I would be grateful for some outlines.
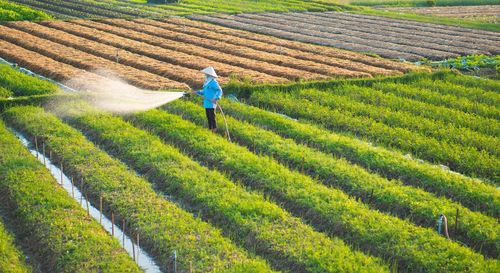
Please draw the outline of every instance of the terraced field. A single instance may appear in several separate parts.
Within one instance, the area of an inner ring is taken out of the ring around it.
[[[443,59],[462,55],[479,54],[498,54],[500,50],[499,44],[500,34],[492,32],[394,19],[383,18],[375,16],[336,12],[312,13],[271,13],[224,15],[192,15],[190,18],[225,26],[298,41],[311,43],[360,52],[376,54],[387,58],[417,61],[423,58],[434,59]]]
[[[184,89],[201,85],[203,80],[199,75],[198,71],[210,65],[215,67],[221,76],[220,83],[227,83],[231,78],[262,83],[280,83],[297,80],[315,80],[339,77],[370,77],[380,75],[396,75],[409,70],[411,66],[362,55],[328,48],[303,45],[309,52],[303,53],[300,49],[302,45],[277,38],[270,38],[241,31],[234,31],[233,35],[212,31],[210,25],[191,21],[186,19],[172,19],[164,21],[157,21],[142,19],[132,21],[107,19],[102,21],[49,21],[41,23],[22,22],[10,23],[0,27],[0,56],[17,63],[43,75],[62,81],[67,81],[84,70],[102,75],[110,71],[133,85],[149,89]]]

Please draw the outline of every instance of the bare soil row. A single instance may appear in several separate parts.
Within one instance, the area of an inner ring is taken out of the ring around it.
[[[374,16],[333,12],[324,13],[270,13],[227,15],[194,15],[190,18],[221,25],[278,37],[366,53],[370,53],[393,59],[404,59],[414,61],[424,58],[435,59],[444,59],[460,55],[479,54],[498,54],[500,50],[498,34],[484,31],[414,22],[383,18]]]
[[[111,72],[131,84],[148,89],[184,89],[202,86],[203,79],[198,71],[208,66],[215,67],[220,76],[221,83],[227,83],[232,78],[260,83],[281,83],[298,80],[320,80],[340,77],[345,78],[397,75],[415,68],[406,64],[372,57],[357,53],[296,42],[222,27],[182,18],[172,18],[163,20],[137,19],[132,21],[121,19],[105,19],[100,21],[78,20],[70,21],[22,22],[13,22],[0,26],[0,39],[39,55],[66,65],[61,68],[78,71],[84,70],[99,74],[103,71]],[[75,72],[66,77],[58,69],[58,65],[50,65],[47,70],[37,67],[36,71],[62,78],[74,77]],[[22,54],[15,58],[17,62]],[[1,55],[9,58],[9,54]]]

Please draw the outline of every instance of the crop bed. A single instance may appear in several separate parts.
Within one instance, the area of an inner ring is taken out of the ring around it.
[[[203,80],[198,71],[209,65],[214,66],[221,77],[219,82],[226,83],[232,78],[262,83],[280,83],[303,79],[325,79],[337,77],[370,77],[380,75],[397,75],[412,69],[408,65],[329,48],[308,45],[260,35],[218,27],[214,31],[209,24],[197,22],[186,19],[175,19],[160,21],[141,19],[130,21],[119,19],[108,19],[100,21],[47,21],[42,23],[16,22],[0,26],[0,56],[29,68],[40,74],[62,81],[66,81],[87,70],[93,78],[98,74],[105,75],[110,71],[126,81],[139,87],[151,89],[183,89],[200,86]]]
[[[164,271],[172,271],[171,251],[177,250],[177,270],[199,272],[222,269],[243,272],[270,272],[277,270],[300,272],[391,272],[491,272],[498,272],[500,196],[494,184],[498,184],[498,139],[500,114],[498,110],[498,81],[476,79],[447,72],[432,73],[416,73],[382,79],[362,79],[322,82],[303,82],[286,85],[258,86],[238,84],[224,86],[227,92],[238,92],[246,104],[222,99],[232,141],[227,141],[222,129],[216,134],[204,128],[206,120],[202,107],[188,100],[172,102],[163,108],[121,117],[99,112],[79,102],[64,100],[65,108],[88,110],[75,115],[57,116],[60,112],[31,106],[9,108],[1,115],[7,125],[18,130],[32,140],[36,136],[63,166],[66,173],[86,183],[76,186],[89,194],[91,203],[103,196],[105,214],[112,212],[127,223],[127,231],[141,236],[141,245]],[[6,78],[1,83],[9,90],[46,90],[51,93],[53,86],[30,76],[21,75],[5,67]],[[17,24],[20,32],[26,26],[36,35],[50,35],[54,41],[65,38],[64,27],[83,24],[52,22],[46,24],[58,26],[57,34],[46,33],[46,25]],[[444,213],[448,220],[450,240],[436,233],[436,219]],[[16,150],[15,138],[4,128],[0,146],[7,151]],[[0,183],[0,187],[18,190],[13,183]],[[107,29],[110,24],[84,21]],[[93,261],[98,257],[82,256],[81,260]],[[460,175],[436,164],[446,164]],[[12,153],[12,158],[28,155]],[[39,257],[52,257],[48,251]],[[101,56],[105,56],[107,48],[103,46]],[[84,40],[74,39],[75,46]],[[219,114],[219,125],[224,123]]]
[[[86,0],[82,1],[78,0],[13,0],[13,2],[27,5],[37,9],[46,11],[61,19],[74,18],[117,18],[152,17],[156,18],[174,15],[184,15],[194,13],[210,13],[223,12],[232,13],[236,12],[291,11],[320,11],[335,10],[340,7],[333,1],[312,0],[306,1],[295,0],[291,1],[287,0],[270,0],[256,1],[234,0],[230,1],[210,0],[206,1],[196,0],[183,0],[173,4],[147,4],[147,0],[102,0],[98,1],[92,0]]]
[[[40,10],[36,10],[26,6],[13,3],[4,0],[0,0],[0,22],[5,21],[31,20],[34,21],[47,20],[53,18]]]
[[[360,52],[376,54],[388,58],[415,61],[425,58],[432,59],[443,59],[461,55],[482,54],[498,54],[500,50],[500,33],[447,26],[386,18],[368,15],[353,14],[340,12],[329,12],[317,13],[305,12],[303,13],[267,13],[227,15],[222,14],[212,15],[193,15],[189,18],[235,28],[283,38]]]
[[[383,8],[391,11],[401,12],[405,12],[423,14],[429,14],[438,16],[449,17],[485,19],[491,19],[493,23],[498,23],[500,19],[500,5],[481,5],[477,6],[458,6],[436,7],[405,7]]]

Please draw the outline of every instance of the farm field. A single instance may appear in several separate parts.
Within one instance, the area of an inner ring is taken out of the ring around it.
[[[498,45],[500,35],[494,32],[431,24],[384,18],[368,15],[362,15],[338,12],[312,13],[271,13],[224,15],[192,15],[190,18],[221,25],[260,33],[288,39],[328,46],[366,53],[376,54],[386,58],[416,61],[423,58],[434,59],[441,59],[474,54],[498,54],[500,49]]]
[[[481,6],[462,6],[440,7],[409,7],[387,8],[383,8],[390,11],[403,12],[423,14],[428,14],[445,17],[453,17],[460,18],[473,19],[477,21],[482,21],[494,23],[498,24],[500,19],[500,5],[483,5]]]
[[[414,8],[430,10],[427,0],[305,0],[215,1],[185,0],[169,4],[151,4],[146,0],[13,0],[0,0],[0,273],[126,272],[163,273],[225,272],[232,273],[292,272],[301,273],[500,273],[500,93],[499,68],[500,34],[497,21],[483,21],[478,17],[450,17],[406,11]],[[193,91],[203,89],[208,97],[206,67],[213,66],[224,93],[215,110],[218,129],[208,129],[209,112],[204,109],[207,101]],[[438,0],[436,9],[494,10],[496,1]]]
[[[330,48],[303,45],[309,52],[300,51],[302,44],[287,41],[282,39],[265,37],[242,31],[234,31],[233,35],[212,31],[209,24],[195,22],[185,19],[174,19],[163,21],[156,21],[144,19],[129,21],[118,19],[109,19],[100,21],[47,21],[42,23],[22,22],[9,23],[1,26],[0,41],[2,45],[0,56],[43,75],[65,82],[84,70],[92,74],[105,74],[107,70],[113,71],[122,79],[136,86],[149,89],[185,89],[202,85],[202,81],[197,72],[207,66],[217,67],[221,83],[227,83],[232,79],[247,80],[259,83],[282,83],[287,81],[353,77],[370,77],[382,75],[397,75],[416,67],[401,63],[394,62]],[[41,59],[47,64],[40,67]]]
[[[440,272],[443,267],[449,272],[462,272],[464,268],[474,268],[474,272],[495,272],[498,268],[498,236],[500,231],[495,218],[499,216],[498,174],[498,148],[485,146],[498,135],[497,80],[480,80],[447,72],[421,73],[384,79],[349,80],[255,87],[234,83],[227,86],[245,103],[223,100],[232,142],[227,141],[222,130],[219,137],[206,129],[202,108],[189,100],[176,101],[163,108],[123,117],[98,112],[76,102],[68,102],[74,110],[81,107],[88,110],[75,116],[36,107],[11,107],[3,113],[4,122],[11,128],[15,128],[33,142],[34,138],[63,163],[65,172],[86,182],[75,186],[88,192],[93,203],[104,195],[106,212],[114,211],[130,225],[126,230],[138,230],[146,249],[165,271],[173,266],[167,262],[173,250],[178,250],[179,268],[202,270],[213,266],[255,268],[262,270],[329,271],[343,264],[347,273],[354,268],[368,272],[385,272],[396,267],[402,272]],[[413,119],[425,127],[445,121],[450,124],[441,135],[419,134],[419,128],[412,125]],[[450,241],[435,232],[435,220],[439,213],[445,213],[450,224]],[[24,86],[51,85],[25,75]],[[127,188],[119,190],[120,185],[112,182],[118,177],[126,177]],[[354,133],[349,127],[335,127],[333,122],[359,125]],[[196,239],[204,232],[214,232],[209,241],[203,242]],[[187,234],[177,240],[168,239],[172,230]],[[372,109],[382,112],[391,122],[369,114]],[[200,216],[204,222],[189,224],[191,213]],[[169,226],[169,219],[183,217],[176,227]],[[396,143],[413,143],[413,139],[425,146],[400,146]],[[441,148],[440,158],[427,157],[430,152]],[[457,174],[435,164],[448,164],[449,168],[467,175]],[[161,194],[167,194],[168,199],[156,196],[150,184]],[[474,142],[464,141],[468,136],[482,136]],[[317,116],[308,116],[294,110],[304,109]],[[465,151],[471,159],[452,156]],[[155,219],[155,229],[150,231],[148,219]],[[4,130],[5,138],[15,143],[14,137]],[[393,143],[388,141],[392,133],[400,135]],[[126,169],[128,167],[145,176],[140,178]],[[12,78],[21,76],[5,68]],[[215,256],[206,255],[208,250],[221,253]],[[379,134],[377,140],[370,138],[372,131]],[[98,165],[86,160],[87,155],[95,159]],[[454,262],[442,258],[442,253],[453,258]],[[293,108],[291,99],[302,106]],[[234,251],[230,257],[220,251]],[[122,203],[123,197],[129,200],[127,207]],[[161,211],[168,211],[165,216],[155,215]],[[159,232],[167,237],[154,237]],[[257,259],[244,258],[257,254]],[[259,228],[252,231],[258,220]],[[205,141],[215,144],[206,147]],[[10,143],[6,147],[20,147]],[[452,107],[460,102],[463,107]],[[8,90],[18,88],[11,84]]]
[[[338,2],[345,4],[349,4],[363,6],[410,6],[429,7],[430,5],[428,0],[341,0]],[[434,1],[433,5],[438,6],[464,6],[487,5],[494,5],[498,4],[498,0],[437,0],[439,1]]]
[[[48,12],[61,19],[78,18],[134,18],[139,17],[158,18],[175,15],[184,15],[194,13],[218,13],[253,12],[274,11],[278,12],[295,11],[319,11],[338,10],[339,6],[336,1],[330,0],[325,1],[319,0],[300,1],[296,0],[291,1],[283,0],[246,1],[242,0],[229,1],[209,0],[205,1],[195,0],[183,0],[178,3],[160,4],[148,4],[146,0],[103,0],[99,1],[91,0],[86,0],[82,1],[74,0],[61,1],[47,0],[36,1],[32,0],[11,0],[14,2],[30,6],[34,8]]]
[[[36,21],[52,19],[53,17],[39,10],[33,9],[26,6],[20,5],[3,0],[0,0],[0,22],[7,21],[12,21],[27,20]]]

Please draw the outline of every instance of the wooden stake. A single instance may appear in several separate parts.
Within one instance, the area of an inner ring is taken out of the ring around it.
[[[192,273],[193,273],[192,262],[191,260],[190,263],[190,268],[189,272]]]
[[[124,248],[125,246],[125,219],[122,219],[122,244]]]
[[[114,231],[115,219],[113,211],[111,214],[112,226],[112,237],[114,237]]]
[[[75,178],[71,177],[71,185],[72,193],[72,197],[75,198],[74,191],[74,179]]]
[[[138,231],[136,234],[136,238],[137,252],[137,261],[139,260],[140,244],[140,239]]]
[[[177,273],[177,254],[175,249],[173,252],[173,272],[176,273]]]
[[[131,241],[133,254],[133,260],[136,261],[136,257],[135,246],[133,239],[129,240]]]
[[[62,159],[60,164],[61,178],[60,183],[62,186],[63,182],[63,164]]]
[[[89,204],[88,193],[85,193],[86,203],[88,216],[90,216]]]
[[[99,221],[102,226],[102,212],[103,202],[103,198],[101,194],[100,196],[100,201],[99,199],[100,203],[99,201],[100,205],[99,203],[100,211],[100,219]]]
[[[458,224],[459,214],[459,210],[457,207],[456,211],[455,226],[455,234],[458,234]]]
[[[82,205],[83,201],[83,182],[84,184],[83,178],[81,178],[80,183],[80,205]]]
[[[38,146],[37,137],[34,138],[35,142],[35,148],[37,153],[36,154],[37,160],[38,158]]]
[[[43,141],[42,146],[43,161],[44,166],[46,166],[45,150],[45,144]]]

